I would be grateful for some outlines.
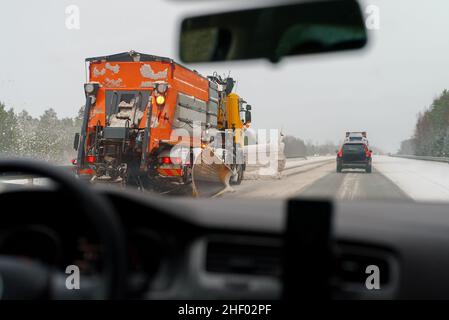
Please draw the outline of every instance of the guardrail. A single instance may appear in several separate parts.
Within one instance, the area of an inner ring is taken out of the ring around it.
[[[390,154],[391,157],[405,158],[409,159],[420,160],[428,161],[441,162],[449,163],[449,157],[440,157],[424,156],[406,155]]]

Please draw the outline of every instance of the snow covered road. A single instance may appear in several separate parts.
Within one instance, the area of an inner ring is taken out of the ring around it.
[[[346,170],[342,173],[335,173],[335,157],[331,157],[329,161],[319,161],[313,165],[311,160],[307,165],[307,160],[302,160],[306,166],[300,166],[290,174],[291,170],[284,171],[282,178],[270,181],[245,181],[241,186],[237,186],[235,192],[225,197],[289,197],[293,196],[312,197],[328,197],[336,199],[354,200],[363,199],[388,200],[449,201],[449,164],[429,161],[408,159],[385,156],[374,156],[373,161],[373,173],[368,174],[361,170]],[[286,167],[293,167],[297,164],[290,160]]]
[[[383,156],[374,156],[373,161],[373,171],[370,175],[361,170],[347,170],[342,173],[336,173],[335,156],[326,157],[311,157],[307,159],[288,159],[284,170],[280,176],[259,176],[253,179],[244,180],[241,185],[233,186],[234,192],[227,193],[222,197],[229,198],[284,198],[297,196],[306,197],[321,197],[350,200],[369,199],[384,200],[444,201],[449,203],[449,164],[438,162]],[[29,180],[24,179],[13,181],[3,181],[6,183],[0,183],[0,190],[13,184],[29,184]],[[45,184],[40,181],[44,179],[35,179],[34,185]]]
[[[449,164],[447,163],[419,160],[392,157],[382,156],[378,156],[373,159],[374,167],[389,179],[411,198],[418,201],[449,201]]]

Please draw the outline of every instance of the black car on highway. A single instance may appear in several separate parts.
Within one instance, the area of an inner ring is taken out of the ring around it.
[[[368,173],[372,173],[372,152],[365,143],[360,142],[358,143],[345,143],[340,149],[337,154],[337,172],[340,172],[344,169],[364,169]]]

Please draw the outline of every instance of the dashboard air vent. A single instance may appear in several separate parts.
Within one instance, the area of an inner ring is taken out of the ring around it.
[[[214,273],[237,274],[267,276],[280,277],[282,265],[281,257],[281,248],[275,245],[269,246],[270,245],[247,244],[232,242],[223,242],[213,241],[208,243],[206,259],[206,271]]]

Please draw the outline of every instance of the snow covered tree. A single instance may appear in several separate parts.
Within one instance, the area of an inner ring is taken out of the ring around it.
[[[16,129],[17,125],[17,121],[16,116],[12,108],[6,111],[6,106],[0,102],[0,156],[12,156],[16,153],[18,137],[17,131]]]

